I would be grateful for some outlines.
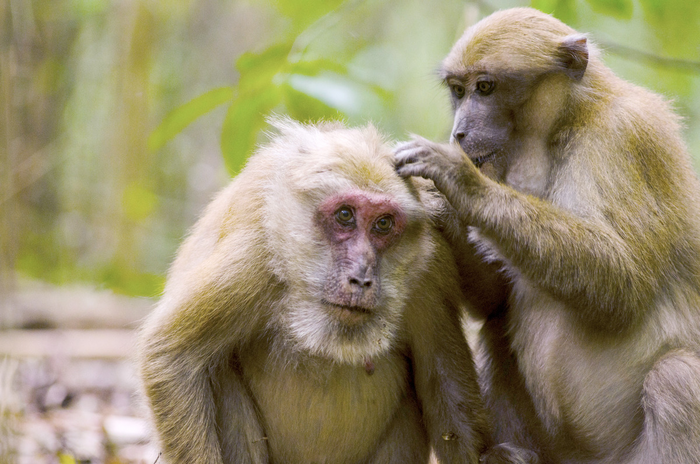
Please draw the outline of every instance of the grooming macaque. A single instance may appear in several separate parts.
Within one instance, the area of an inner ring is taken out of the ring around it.
[[[530,9],[513,9],[495,13],[467,30],[443,62],[442,75],[455,104],[451,144],[434,143],[418,137],[397,149],[397,170],[401,176],[421,176],[433,180],[455,211],[443,219],[446,236],[461,261],[475,263],[474,250],[487,261],[478,277],[479,294],[471,297],[475,313],[485,319],[476,360],[488,409],[496,421],[496,442],[509,442],[537,452],[544,463],[687,464],[700,462],[700,188],[680,133],[678,119],[662,98],[618,78],[602,64],[587,38],[550,16]],[[476,268],[461,273],[468,293]],[[502,266],[502,274],[492,273],[495,265]],[[507,448],[517,455],[522,450]]]
[[[425,214],[429,181],[399,178],[394,171],[393,152],[374,128],[347,129],[337,124],[304,126],[285,119],[275,123],[281,134],[257,152],[231,184],[212,202],[181,248],[172,267],[163,297],[141,332],[139,352],[140,373],[164,456],[170,464],[273,463],[428,463],[430,448],[443,463],[476,463],[491,439],[470,351],[461,330],[460,313],[463,303],[456,269],[449,247]]]

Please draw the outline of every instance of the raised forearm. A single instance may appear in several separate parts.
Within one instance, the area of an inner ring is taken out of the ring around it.
[[[485,183],[480,192],[471,195],[457,194],[453,199],[458,210],[466,213],[469,220],[479,227],[481,234],[492,242],[500,254],[526,278],[557,298],[565,300],[568,305],[585,312],[582,316],[587,320],[613,327],[631,322],[656,294],[658,283],[659,257],[647,252],[643,245],[645,237],[641,236],[632,241],[623,239],[611,226],[601,221],[582,219],[548,202],[518,192],[485,179]]]

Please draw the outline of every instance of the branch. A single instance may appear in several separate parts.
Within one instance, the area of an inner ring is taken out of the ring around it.
[[[670,68],[683,72],[694,73],[700,73],[700,62],[696,61],[670,58],[657,55],[625,46],[609,42],[597,42],[606,50],[621,57],[637,61],[642,61],[650,63],[654,65]]]

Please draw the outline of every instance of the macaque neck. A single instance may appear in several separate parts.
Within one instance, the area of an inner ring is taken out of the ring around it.
[[[503,175],[502,181],[506,184],[521,192],[542,198],[545,194],[550,183],[551,159],[547,151],[546,141],[537,136],[521,138],[517,149],[510,152],[507,156],[510,157],[506,170]]]

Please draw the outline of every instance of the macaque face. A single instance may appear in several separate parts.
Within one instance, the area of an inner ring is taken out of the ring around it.
[[[451,137],[453,141],[457,142],[477,167],[495,160],[506,152],[518,129],[516,125],[518,108],[523,105],[533,83],[526,75],[498,73],[491,73],[481,70],[445,70],[445,83],[449,88],[455,115]]]
[[[316,220],[330,246],[333,265],[324,283],[322,303],[329,314],[343,324],[350,326],[361,325],[373,316],[375,311],[382,303],[380,260],[384,252],[399,240],[406,226],[406,218],[400,206],[388,196],[359,190],[354,190],[330,197],[321,204],[318,210]]]
[[[400,178],[395,172],[394,157],[390,147],[379,139],[362,144],[340,135],[307,142],[302,149],[291,150],[288,146],[281,149],[279,176],[270,184],[265,207],[265,240],[274,256],[270,266],[289,292],[279,308],[270,308],[275,328],[285,333],[286,350],[291,354],[312,355],[347,364],[362,365],[368,358],[384,354],[395,346],[403,333],[400,329],[405,308],[419,277],[423,275],[435,245],[425,238],[430,223],[420,197],[419,182]]]
[[[299,348],[310,353],[345,363],[360,364],[373,356],[383,353],[394,344],[410,285],[409,268],[421,265],[417,241],[422,222],[415,216],[419,207],[417,202],[405,192],[401,196],[357,187],[345,187],[329,193],[315,206],[311,224],[319,241],[312,246],[307,245],[309,266],[306,285],[296,285],[305,291],[295,294],[295,302],[289,305],[283,321]]]
[[[441,73],[443,81],[450,91],[454,114],[452,141],[457,142],[478,168],[491,161],[502,165],[508,162],[507,155],[522,149],[517,145],[523,138],[546,137],[560,114],[562,103],[572,84],[582,79],[588,64],[587,38],[566,27],[555,34],[546,31],[545,25],[533,33],[540,34],[539,43],[548,43],[555,48],[550,54],[536,53],[540,48],[532,47],[530,42],[508,32],[513,26],[505,22],[488,26],[488,34],[478,27],[469,30],[455,46],[443,62]]]

